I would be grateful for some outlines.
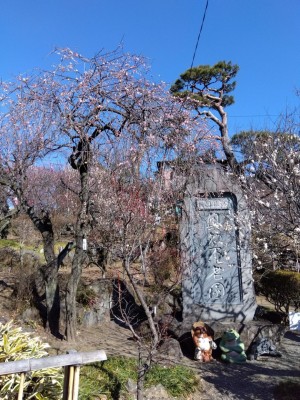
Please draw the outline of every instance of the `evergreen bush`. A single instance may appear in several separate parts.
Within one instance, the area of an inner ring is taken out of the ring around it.
[[[291,271],[277,270],[267,272],[261,279],[260,286],[262,294],[265,296],[270,303],[274,304],[276,311],[281,313],[286,324],[288,320],[288,316],[291,306],[296,312],[299,308],[300,304],[300,273]]]

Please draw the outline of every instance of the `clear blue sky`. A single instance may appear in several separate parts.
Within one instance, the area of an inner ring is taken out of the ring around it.
[[[92,56],[101,49],[114,50],[122,40],[125,51],[144,55],[149,59],[154,77],[172,83],[179,75],[190,66],[205,6],[207,0],[8,0],[1,0],[0,37],[1,52],[0,79],[7,80],[21,72],[28,72],[35,67],[49,67],[54,59],[50,54],[54,47],[69,47],[87,56]],[[300,99],[295,96],[295,88],[300,89],[300,0],[209,0],[207,13],[194,65],[203,64],[212,64],[220,60],[229,60],[240,65],[240,71],[237,78],[238,84],[235,93],[236,104],[228,109],[231,133],[241,129],[273,127],[278,114],[289,106],[299,105]],[[257,115],[268,115],[263,118]]]

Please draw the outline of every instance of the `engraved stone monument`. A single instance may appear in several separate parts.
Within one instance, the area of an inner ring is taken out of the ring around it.
[[[183,292],[183,319],[190,317],[194,320],[234,322],[246,322],[253,319],[256,305],[253,283],[250,244],[250,224],[248,211],[241,190],[228,173],[227,174],[220,165],[205,165],[196,169],[188,182],[183,203],[180,227],[180,235],[182,258],[184,273],[182,286]]]

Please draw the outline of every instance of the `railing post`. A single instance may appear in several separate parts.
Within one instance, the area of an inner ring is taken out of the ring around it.
[[[64,383],[63,396],[63,400],[78,400],[79,387],[80,375],[80,366],[76,365],[78,366],[69,366],[64,368]]]
[[[74,368],[74,372],[73,389],[73,399],[71,400],[78,400],[79,385],[80,377],[80,366],[75,366]]]
[[[68,392],[69,378],[69,366],[65,366],[64,369],[64,377],[63,394],[63,400],[67,400],[68,396]]]
[[[64,383],[63,400],[73,400],[73,396],[74,376],[74,366],[72,365],[70,366],[65,366],[64,369]],[[74,354],[78,351],[74,350],[70,350],[66,352],[68,353],[66,354]]]
[[[69,374],[68,389],[68,393],[67,400],[73,400],[73,394],[74,376],[74,366],[70,366],[69,369]]]
[[[24,385],[25,379],[25,373],[21,373],[20,376],[20,380],[18,396],[18,400],[22,400],[23,398]]]

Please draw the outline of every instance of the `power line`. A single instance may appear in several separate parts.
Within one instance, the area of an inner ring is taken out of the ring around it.
[[[194,52],[192,60],[191,67],[189,68],[193,68],[195,58],[198,47],[199,42],[203,27],[205,19],[208,6],[208,4],[209,0],[207,0],[203,16],[201,25],[198,36]]]

